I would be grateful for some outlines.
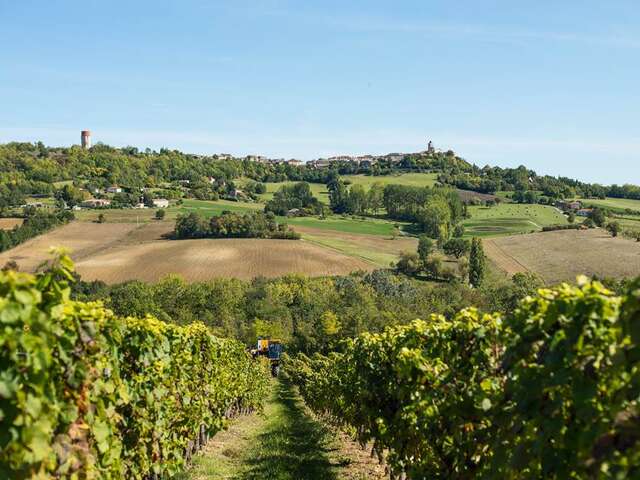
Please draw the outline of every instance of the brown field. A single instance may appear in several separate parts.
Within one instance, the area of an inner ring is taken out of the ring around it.
[[[539,274],[549,285],[564,281],[574,281],[577,275],[621,278],[640,276],[640,243],[621,238],[613,238],[603,230],[594,229],[583,231],[577,230],[557,231],[487,239],[483,241],[487,255],[499,268],[511,275],[519,272],[530,271]]]
[[[165,240],[161,236],[172,229],[172,223],[162,222],[140,225],[107,223],[103,224],[75,222],[30,241],[0,255],[0,266],[10,260],[15,260],[22,271],[34,271],[41,262],[47,259],[49,246],[64,246],[70,250],[78,271],[85,280],[101,280],[111,284],[133,279],[156,281],[167,274],[179,274],[189,281],[201,281],[216,277],[230,277],[249,279],[259,276],[274,277],[295,273],[315,276],[345,274],[355,270],[370,270],[374,268],[374,264],[305,241],[237,239]]]
[[[20,225],[24,222],[22,218],[0,218],[0,230],[10,230],[14,228],[15,226]]]

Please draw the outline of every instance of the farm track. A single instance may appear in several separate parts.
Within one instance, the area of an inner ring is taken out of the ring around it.
[[[513,257],[507,253],[504,249],[497,245],[493,239],[483,239],[483,245],[486,255],[502,270],[510,276],[512,276],[517,273],[523,273],[529,271],[526,267]]]
[[[233,422],[228,430],[219,433],[206,445],[202,453],[195,458],[194,463],[187,471],[178,476],[177,480],[265,479],[276,480],[359,480],[363,479],[380,480],[384,478],[384,469],[352,440],[340,431],[333,431],[312,416],[302,401],[295,388],[284,382],[274,382],[272,394],[266,402],[264,414],[241,417]]]

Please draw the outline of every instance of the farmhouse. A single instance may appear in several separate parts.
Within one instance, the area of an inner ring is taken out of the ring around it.
[[[116,185],[115,185],[108,187],[106,190],[106,192],[111,194],[122,193],[122,188]]]
[[[556,207],[564,211],[573,211],[580,210],[582,206],[581,202],[577,201],[557,201],[556,203]]]
[[[577,210],[576,215],[583,217],[589,217],[591,214],[593,210],[594,209],[583,208]]]
[[[102,208],[110,206],[111,202],[110,200],[106,199],[92,199],[84,201],[80,204],[81,207],[86,208]]]
[[[168,208],[169,206],[169,200],[160,198],[161,199],[153,199],[153,206],[157,208]]]

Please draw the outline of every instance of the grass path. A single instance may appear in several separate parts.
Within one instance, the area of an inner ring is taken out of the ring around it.
[[[181,480],[219,480],[223,479],[270,480],[338,480],[383,479],[383,470],[342,434],[331,431],[321,423],[309,416],[299,396],[292,387],[283,382],[275,382],[271,398],[266,402],[264,414],[242,417],[233,422],[229,429],[216,435],[196,458],[192,467],[177,478]]]

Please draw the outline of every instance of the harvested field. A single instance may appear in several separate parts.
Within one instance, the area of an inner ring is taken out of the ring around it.
[[[20,218],[0,218],[0,230],[10,230],[14,228],[15,226],[22,225],[24,219]]]
[[[577,275],[623,278],[640,276],[640,243],[619,237],[613,238],[603,230],[595,229],[591,230],[576,230],[556,231],[523,235],[519,235],[483,240],[487,255],[502,269],[510,275],[526,270],[537,273],[550,285],[565,281],[574,281]]]
[[[74,222],[34,238],[12,249],[0,254],[0,265],[4,265],[7,261],[14,260],[19,266],[21,271],[33,271],[44,261],[50,258],[49,251],[50,247],[64,247],[71,251],[74,260],[86,257],[120,243],[126,238],[128,234],[137,228],[135,224],[103,224]]]
[[[101,280],[111,284],[133,279],[155,281],[168,274],[179,274],[189,281],[201,281],[216,277],[230,277],[248,279],[258,276],[275,277],[293,273],[315,276],[345,274],[355,270],[369,270],[374,268],[373,263],[345,255],[337,251],[304,241],[237,239],[167,240],[163,239],[164,234],[170,232],[173,226],[172,222],[155,222],[137,226],[131,223],[115,224],[103,224],[75,222],[36,238],[0,255],[0,266],[10,260],[15,260],[22,271],[33,271],[49,257],[48,251],[51,246],[64,246],[70,250],[78,271],[85,280]]]
[[[168,274],[179,274],[189,281],[202,281],[216,277],[230,277],[244,279],[251,279],[258,276],[276,277],[292,273],[316,276],[344,274],[361,269],[369,270],[373,268],[372,264],[302,241],[250,239],[204,239],[200,240],[167,240],[153,241],[138,245],[129,245],[115,248],[79,261],[75,266],[85,280],[99,279],[111,284],[133,279],[155,281]]]

